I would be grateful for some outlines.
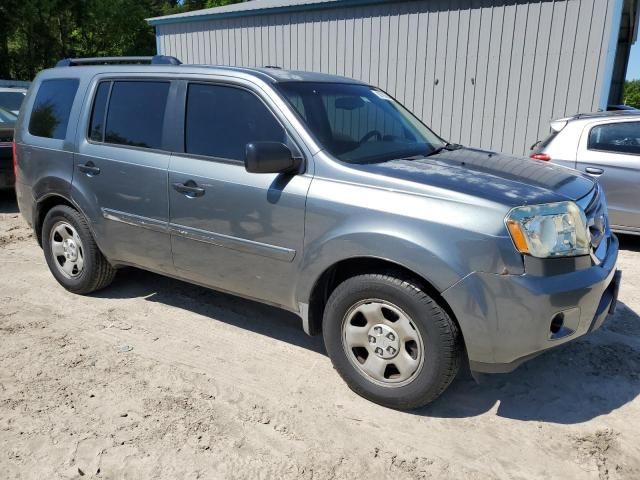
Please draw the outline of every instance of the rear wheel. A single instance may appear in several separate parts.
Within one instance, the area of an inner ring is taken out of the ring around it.
[[[42,236],[42,243],[45,256],[49,268],[56,279],[64,288],[75,293],[87,294],[105,287],[111,283],[117,271],[107,261],[98,248],[94,240],[86,220],[79,212],[66,205],[59,205],[51,209],[47,214],[43,223]]]
[[[461,353],[461,340],[457,326],[440,306],[415,283],[392,275],[368,274],[354,277],[345,281],[334,290],[326,305],[323,321],[323,332],[326,348],[336,369],[352,390],[370,400],[389,407],[403,409],[415,408],[427,404],[439,396],[453,380],[459,368]]]

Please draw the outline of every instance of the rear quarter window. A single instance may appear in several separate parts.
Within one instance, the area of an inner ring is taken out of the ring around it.
[[[635,122],[620,122],[595,126],[590,129],[588,140],[588,149],[593,150],[640,155],[640,121]]]
[[[70,114],[79,83],[78,79],[52,79],[50,80],[45,80],[41,83],[37,93],[31,113],[28,130],[31,135],[48,138],[61,140],[66,137]]]

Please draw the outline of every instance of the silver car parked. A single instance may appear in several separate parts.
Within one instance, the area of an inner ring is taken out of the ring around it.
[[[39,74],[29,90],[16,130],[17,197],[21,213],[33,227],[53,277],[70,292],[88,294],[109,285],[120,266],[131,265],[288,309],[299,315],[306,333],[323,335],[326,349],[337,371],[354,391],[387,407],[412,408],[430,402],[446,389],[466,358],[474,372],[506,372],[546,349],[566,343],[598,328],[615,307],[620,276],[616,269],[618,242],[608,229],[605,196],[590,177],[560,166],[521,159],[447,143],[398,102],[377,87],[343,77],[278,69],[182,65],[175,59],[160,56],[147,65],[125,64],[127,60],[69,60]]]
[[[614,113],[610,112],[577,115],[557,120],[551,123],[551,133],[545,140],[534,146],[531,157],[537,159],[556,163],[580,170],[593,177],[602,185],[607,196],[609,215],[612,230],[622,233],[640,235],[640,111],[627,110]]]

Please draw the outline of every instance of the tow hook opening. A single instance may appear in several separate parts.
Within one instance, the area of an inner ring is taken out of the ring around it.
[[[552,336],[556,335],[561,331],[563,326],[564,326],[564,313],[560,313],[556,314],[553,318],[550,325],[550,332]]]
[[[549,327],[549,340],[558,340],[570,336],[576,332],[580,321],[580,311],[578,307],[571,309],[556,313],[552,318]]]

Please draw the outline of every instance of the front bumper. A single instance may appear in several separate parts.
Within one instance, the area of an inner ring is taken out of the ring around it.
[[[618,252],[618,239],[612,235],[608,239],[606,256],[600,264],[572,272],[546,276],[522,275],[504,275],[476,272],[469,275],[442,293],[460,323],[472,371],[494,373],[511,371],[523,362],[548,349],[575,339],[600,327],[608,314],[615,306],[621,274],[615,268]]]

